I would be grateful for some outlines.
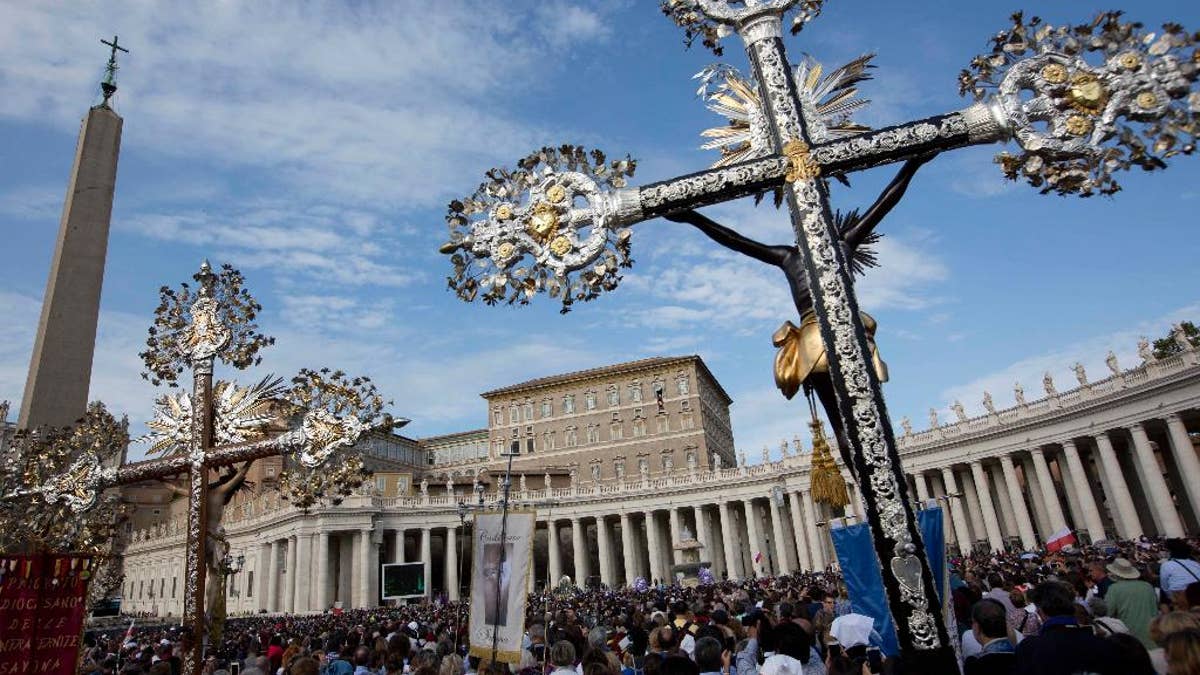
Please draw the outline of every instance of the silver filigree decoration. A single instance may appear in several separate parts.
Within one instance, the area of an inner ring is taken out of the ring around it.
[[[623,226],[641,217],[636,190],[623,190],[637,163],[629,157],[610,161],[599,150],[588,152],[579,146],[545,148],[519,161],[517,170],[493,169],[473,196],[451,202],[446,218],[450,231],[450,241],[440,249],[450,255],[455,273],[448,279],[450,288],[468,303],[478,297],[487,303],[527,304],[539,291],[561,298],[564,313],[576,301],[589,301],[616,287],[621,278],[617,271],[630,266],[630,231]]]
[[[324,464],[333,453],[339,448],[352,446],[366,428],[356,416],[338,418],[324,409],[317,409],[307,412],[304,416],[301,428],[303,432],[303,443],[299,456],[300,463],[307,468],[313,468]]]
[[[698,37],[704,46],[717,56],[723,56],[723,49],[719,41],[732,34],[735,27],[742,27],[765,15],[781,16],[795,7],[796,13],[791,22],[791,33],[796,34],[810,21],[819,15],[824,0],[660,0],[660,10],[685,32],[684,42],[690,48]]]
[[[1146,170],[1165,169],[1167,159],[1177,154],[1193,154],[1200,131],[1200,93],[1194,88],[1200,73],[1200,34],[1190,34],[1177,24],[1165,24],[1161,34],[1143,33],[1141,24],[1120,21],[1121,12],[1106,12],[1087,25],[1051,27],[1035,17],[1026,22],[1022,13],[1013,14],[1013,27],[996,35],[992,54],[978,56],[960,76],[960,91],[981,100],[994,88],[996,105],[1003,111],[1022,152],[996,156],[1008,178],[1023,178],[1046,193],[1089,195],[1113,193],[1121,189],[1113,174],[1136,166]]]

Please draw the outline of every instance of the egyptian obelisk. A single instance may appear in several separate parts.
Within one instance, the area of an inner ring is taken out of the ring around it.
[[[110,99],[115,92],[116,52],[125,51],[114,36],[113,42],[101,41],[112,48],[105,79],[101,84],[103,101],[90,109],[82,122],[59,230],[18,420],[17,428],[32,429],[46,425],[59,427],[72,424],[84,415],[87,406],[112,209],[123,120],[110,106]]]

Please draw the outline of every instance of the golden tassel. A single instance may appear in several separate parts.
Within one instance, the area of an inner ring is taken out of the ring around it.
[[[813,439],[813,450],[810,469],[811,490],[814,501],[828,504],[831,508],[841,509],[850,503],[846,484],[835,462],[823,431],[823,424],[817,416],[811,391],[805,391],[809,401],[812,418],[810,423]]]

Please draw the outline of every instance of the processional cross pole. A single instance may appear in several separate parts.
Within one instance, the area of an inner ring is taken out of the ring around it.
[[[257,332],[254,315],[262,308],[242,286],[241,274],[226,265],[217,275],[205,261],[194,278],[199,283],[194,293],[186,285],[181,293],[165,287],[143,358],[153,383],[170,382],[189,368],[193,378],[192,395],[162,396],[156,403],[156,418],[149,423],[154,452],[165,452],[167,456],[114,468],[103,466],[94,447],[86,447],[64,472],[47,481],[1,497],[7,499],[36,497],[50,509],[61,503],[80,519],[95,508],[104,489],[187,474],[187,536],[183,622],[192,630],[192,647],[185,654],[185,673],[199,675],[214,622],[224,619],[215,597],[206,597],[207,574],[219,572],[223,553],[208,539],[218,533],[225,505],[253,460],[280,455],[293,459],[280,477],[281,488],[297,507],[306,508],[324,498],[344,496],[360,483],[366,472],[352,445],[371,428],[396,428],[408,422],[382,413],[385,403],[367,377],[350,378],[340,371],[302,369],[289,388],[270,375],[254,387],[239,387],[230,382],[212,383],[216,359],[241,370],[258,361],[257,352],[274,340]],[[209,483],[210,471],[244,464],[232,478],[214,490]]]
[[[834,137],[824,129],[811,100],[803,97],[781,41],[784,14],[800,6],[793,33],[818,14],[823,0],[663,0],[663,11],[712,48],[725,32],[735,32],[743,39],[757,86],[756,115],[750,115],[750,159],[633,189],[625,186],[636,164],[629,158],[608,162],[602,153],[571,146],[544,148],[521,160],[515,170],[493,169],[475,194],[449,204],[450,241],[442,247],[455,268],[448,285],[463,299],[526,304],[538,291],[562,298],[563,310],[618,286],[620,267],[629,267],[630,224],[782,188],[827,361],[837,419],[830,419],[849,444],[906,670],[913,672],[957,672],[957,663],[915,517],[852,281],[851,268],[830,208],[826,178],[970,145],[1016,140],[1022,152],[997,156],[1008,178],[1023,178],[1044,192],[1087,194],[1116,192],[1115,172],[1137,166],[1148,170],[1165,167],[1165,158],[1193,152],[1200,127],[1200,94],[1193,90],[1200,67],[1200,52],[1189,49],[1200,39],[1169,23],[1160,36],[1142,36],[1139,24],[1121,23],[1117,12],[1104,14],[1091,24],[1055,28],[1014,14],[1014,27],[995,36],[993,54],[978,57],[960,77],[961,92],[974,94],[977,102],[963,110],[877,130]]]

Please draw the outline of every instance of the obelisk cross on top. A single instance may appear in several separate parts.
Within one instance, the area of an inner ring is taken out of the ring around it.
[[[106,72],[104,80],[100,83],[103,94],[103,100],[102,105],[107,107],[110,98],[116,92],[117,88],[115,77],[116,71],[120,69],[117,64],[117,51],[129,53],[129,50],[119,45],[119,37],[116,34],[111,42],[101,39],[101,43],[111,48],[109,59],[106,66]]]

